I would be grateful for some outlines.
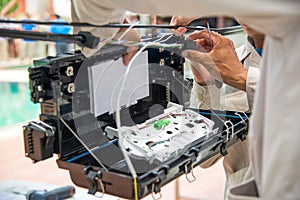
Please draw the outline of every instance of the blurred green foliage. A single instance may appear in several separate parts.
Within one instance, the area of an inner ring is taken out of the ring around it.
[[[0,11],[2,11],[5,6],[11,1],[9,0],[0,0]],[[19,4],[17,4],[13,6],[12,9],[6,14],[9,14],[13,12],[17,9],[18,5]]]

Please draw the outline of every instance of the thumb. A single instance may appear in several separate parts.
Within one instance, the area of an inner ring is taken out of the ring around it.
[[[193,50],[186,50],[182,52],[182,56],[192,61],[198,62],[201,63],[205,63],[209,57],[208,53],[204,53],[199,51]]]

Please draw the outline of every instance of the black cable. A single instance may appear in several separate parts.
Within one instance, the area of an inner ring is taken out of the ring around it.
[[[100,38],[94,36],[90,33],[86,32],[79,32],[79,34],[72,35],[70,34],[57,34],[45,32],[26,31],[16,30],[4,29],[0,29],[0,37],[18,38],[25,39],[35,40],[48,41],[58,42],[58,41],[70,43],[75,43],[79,45],[80,46],[85,46],[90,48],[94,48],[98,45]]]
[[[86,23],[78,22],[66,22],[44,21],[40,21],[20,20],[22,21],[14,20],[8,20],[0,19],[0,23],[22,24],[27,24],[44,25],[48,26],[55,25],[69,26],[78,27],[85,27],[106,28],[128,28],[132,26],[132,24],[110,24],[98,25]],[[134,28],[146,28],[167,29],[176,29],[180,27],[184,27],[188,29],[189,30],[203,30],[207,29],[207,27],[201,26],[182,26],[162,25],[154,25],[142,24],[141,24],[134,25]],[[224,32],[232,30],[242,30],[241,26],[231,26],[233,27],[215,28],[210,28],[211,31],[213,31],[217,32],[221,34]]]
[[[24,31],[20,30],[2,29],[0,27],[0,37],[20,38],[25,39],[37,40],[48,41],[52,41],[56,42],[59,41],[78,44],[80,46],[85,46],[90,48],[94,48],[99,44],[100,38],[95,36],[88,32],[79,32],[79,34],[57,34],[46,32]],[[86,23],[72,22],[71,23],[65,22],[52,22],[32,21],[26,20],[28,21],[6,20],[0,19],[0,23],[28,24],[45,25],[81,26],[95,27],[110,28],[128,28],[132,26],[131,24],[115,24],[95,25]],[[239,32],[241,32],[244,30],[239,26],[231,26],[233,27],[217,28],[211,28],[210,31],[215,31],[223,35],[228,35]],[[159,25],[154,25],[138,24],[133,27],[136,28],[158,28],[175,29],[181,26]],[[190,30],[203,30],[208,29],[205,27],[184,26]]]

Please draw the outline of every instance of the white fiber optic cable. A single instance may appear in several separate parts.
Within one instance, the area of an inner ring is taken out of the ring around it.
[[[119,95],[118,93],[117,103],[116,122],[118,133],[118,139],[119,137],[118,143],[123,155],[125,159],[129,169],[131,173],[133,178],[136,179],[137,175],[133,165],[124,147],[123,142],[123,136],[121,132],[121,125],[120,114],[121,104],[120,106],[121,97],[129,72],[135,60],[144,50],[145,49],[153,43],[148,43],[139,50],[133,57],[130,61],[124,76],[124,78],[121,85]]]

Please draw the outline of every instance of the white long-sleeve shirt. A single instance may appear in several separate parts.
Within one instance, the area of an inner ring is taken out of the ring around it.
[[[236,49],[237,55],[240,60],[248,71],[246,83],[246,92],[239,90],[228,85],[224,84],[219,88],[214,85],[208,86],[202,86],[195,82],[191,91],[190,106],[195,108],[223,110],[240,111],[244,112],[250,110],[250,105],[252,105],[254,93],[258,82],[260,71],[260,67],[262,62],[262,58],[256,51],[252,44],[247,39],[245,44]],[[251,170],[249,164],[249,159],[248,140],[245,140],[234,145],[228,148],[228,155],[224,156],[223,164],[227,178],[226,183],[225,194],[227,194],[230,187],[238,184],[251,178],[252,176]],[[223,155],[218,154],[202,164],[201,167],[209,167],[219,160]]]
[[[191,107],[206,109],[226,110],[241,111],[245,112],[251,110],[253,104],[253,100],[259,77],[260,73],[260,67],[262,62],[262,58],[256,51],[252,44],[247,39],[245,44],[236,49],[237,56],[242,63],[245,68],[248,69],[246,84],[246,92],[237,89],[225,84],[224,83],[220,89],[214,85],[208,86],[202,86],[198,84],[194,81],[193,88],[191,94],[190,103]]]
[[[300,77],[300,58],[299,54],[300,50],[300,0],[245,0],[241,1],[231,0],[187,0],[183,1],[165,0],[160,1],[146,0],[73,0],[74,6],[74,10],[81,22],[88,21],[92,23],[99,24],[114,21],[121,18],[119,14],[127,10],[140,13],[178,15],[189,16],[212,15],[229,15],[236,16],[245,23],[249,25],[253,28],[267,35],[265,41],[264,50],[263,69],[261,73],[259,84],[255,97],[256,98],[250,125],[249,141],[252,165],[260,196],[263,199],[299,199],[300,195],[300,151],[299,147],[300,135],[298,124],[298,113],[300,113]],[[119,13],[114,15],[109,13]]]

